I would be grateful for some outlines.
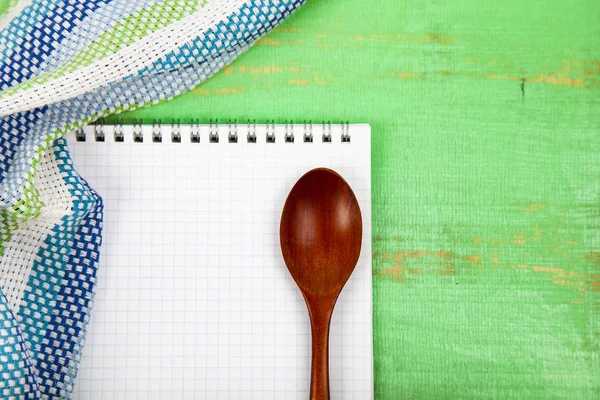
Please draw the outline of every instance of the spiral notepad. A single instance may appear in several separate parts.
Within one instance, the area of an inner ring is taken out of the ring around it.
[[[310,375],[310,324],[304,300],[286,268],[279,247],[279,221],[284,202],[295,181],[311,168],[328,167],[340,173],[353,188],[361,208],[364,221],[362,251],[356,268],[338,300],[331,325],[330,362],[331,395],[333,399],[369,399],[373,397],[372,354],[371,275],[370,130],[369,125],[327,124],[201,124],[159,123],[144,125],[138,121],[133,125],[116,124],[88,126],[67,136],[75,167],[105,201],[105,230],[93,312],[73,397],[77,399],[307,399]]]

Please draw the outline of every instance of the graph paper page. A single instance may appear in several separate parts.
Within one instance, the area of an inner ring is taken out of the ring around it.
[[[103,241],[94,307],[73,398],[78,399],[308,399],[310,382],[310,324],[305,303],[284,262],[279,245],[279,222],[285,199],[296,181],[311,168],[330,167],[342,175],[352,187],[360,204],[364,225],[361,255],[356,268],[338,300],[332,320],[330,335],[330,383],[332,399],[371,399],[373,395],[372,353],[370,129],[368,125],[349,125],[350,143],[341,142],[342,127],[333,125],[329,144],[322,140],[323,128],[314,126],[312,143],[303,142],[303,127],[294,127],[294,143],[285,142],[286,128],[276,125],[275,143],[266,143],[266,126],[256,126],[256,143],[247,143],[247,127],[237,127],[238,143],[229,143],[230,126],[219,127],[219,143],[209,143],[210,127],[200,126],[200,143],[190,142],[191,127],[181,125],[181,143],[172,143],[169,127],[162,127],[162,143],[152,142],[152,126],[142,126],[143,143],[134,142],[131,125],[124,128],[124,142],[114,142],[113,127],[104,127],[105,142],[95,142],[93,127],[85,127],[86,141],[77,141],[73,133],[67,136],[76,169],[103,198],[105,206]]]

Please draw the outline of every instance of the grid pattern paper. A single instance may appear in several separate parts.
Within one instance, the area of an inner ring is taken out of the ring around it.
[[[329,167],[340,173],[354,189],[363,215],[363,243],[359,263],[337,302],[330,331],[330,382],[332,399],[368,399],[373,398],[371,284],[370,130],[369,125],[349,125],[350,143],[341,143],[342,126],[331,126],[331,143],[322,141],[323,127],[314,125],[312,143],[303,142],[303,126],[294,127],[294,143],[285,142],[286,126],[275,126],[275,143],[266,142],[267,126],[256,125],[256,143],[247,143],[248,126],[235,127],[238,143],[229,143],[230,126],[219,127],[219,143],[209,143],[210,126],[199,126],[200,143],[190,142],[191,126],[181,126],[181,143],[171,142],[171,127],[162,127],[162,143],[152,142],[153,126],[143,125],[143,143],[134,142],[132,125],[124,128],[124,142],[114,142],[114,127],[104,127],[105,142],[95,142],[94,127],[85,127],[86,141],[77,141],[73,132],[67,136],[75,167],[105,200],[105,230],[94,308],[73,397],[77,399],[308,399],[310,372],[310,322],[303,298],[286,268],[279,247],[279,221],[284,202],[295,181],[314,167]]]

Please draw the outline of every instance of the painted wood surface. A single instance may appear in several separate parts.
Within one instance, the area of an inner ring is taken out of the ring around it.
[[[600,2],[589,0],[475,1],[313,0],[265,39],[208,82],[168,103],[122,115],[127,120],[137,118],[187,121],[192,118],[209,119],[323,121],[369,122],[373,131],[373,240],[375,395],[380,399],[543,398],[599,399],[600,386]]]
[[[387,0],[376,2],[330,0],[313,1],[212,80],[172,102],[128,116],[149,119],[258,119],[369,122],[373,128],[373,182],[374,366],[377,399],[421,398],[558,398],[585,399],[598,398],[600,380],[600,4],[593,1],[405,1]]]

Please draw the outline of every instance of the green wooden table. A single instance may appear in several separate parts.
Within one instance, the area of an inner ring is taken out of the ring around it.
[[[227,119],[342,121],[367,122],[372,125],[374,373],[376,398],[386,399],[492,398],[571,399],[600,399],[600,3],[594,0],[477,1],[313,0],[255,47],[208,82],[169,103],[125,115],[130,118]]]
[[[384,399],[482,399],[487,398],[600,399],[600,4],[597,0],[487,1],[312,0],[278,29],[212,79],[171,102],[122,115],[126,118],[200,120],[256,119],[369,122],[372,126],[374,364],[376,397]]]

